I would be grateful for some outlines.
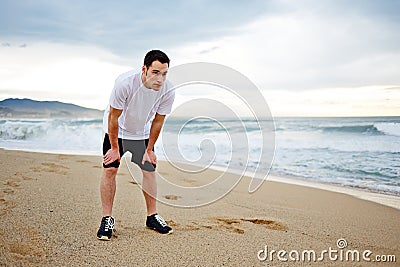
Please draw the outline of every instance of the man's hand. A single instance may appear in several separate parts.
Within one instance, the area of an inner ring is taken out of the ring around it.
[[[120,161],[120,157],[119,150],[117,149],[109,149],[105,155],[103,157],[103,161],[105,165],[107,165],[115,161],[116,160]]]
[[[146,150],[143,156],[142,163],[143,166],[146,160],[147,161],[151,163],[152,164],[156,164],[156,157],[155,153],[151,150]]]

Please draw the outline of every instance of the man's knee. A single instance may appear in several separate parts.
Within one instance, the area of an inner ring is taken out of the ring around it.
[[[103,171],[105,175],[106,178],[115,178],[116,175],[118,171],[118,168],[112,167],[108,168],[104,168]]]
[[[147,171],[142,169],[143,178],[155,178],[155,172],[153,171]]]

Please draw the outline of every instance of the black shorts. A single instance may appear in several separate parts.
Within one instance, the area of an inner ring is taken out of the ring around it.
[[[130,140],[119,138],[118,137],[119,152],[121,159],[124,154],[127,151],[131,152],[132,154],[131,162],[135,163],[143,170],[151,172],[155,172],[156,165],[151,163],[147,161],[143,164],[142,163],[143,156],[145,151],[148,144],[149,139],[141,140]],[[110,148],[111,150],[111,146],[108,134],[106,133],[104,138],[103,145],[103,155],[105,155]],[[117,160],[107,165],[103,164],[103,168],[108,168],[113,167],[118,168],[121,162]],[[153,150],[154,152],[154,147]]]

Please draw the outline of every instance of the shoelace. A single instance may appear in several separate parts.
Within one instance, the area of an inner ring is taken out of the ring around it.
[[[161,227],[166,227],[167,225],[167,224],[163,218],[159,215],[155,215],[156,220],[163,226]]]
[[[114,221],[112,217],[109,217],[104,220],[106,220],[105,227],[105,231],[106,231],[110,230],[108,229],[113,230],[114,226]]]

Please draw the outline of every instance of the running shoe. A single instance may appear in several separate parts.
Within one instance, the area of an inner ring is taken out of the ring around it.
[[[101,222],[100,227],[97,233],[97,237],[99,240],[103,240],[107,241],[110,240],[113,232],[114,226],[114,222],[115,222],[114,218],[110,216],[105,216],[107,217],[103,217]]]
[[[173,232],[172,228],[168,226],[164,219],[159,215],[158,214],[154,214],[150,216],[147,216],[146,225],[149,228],[158,232],[162,234],[170,234]]]

